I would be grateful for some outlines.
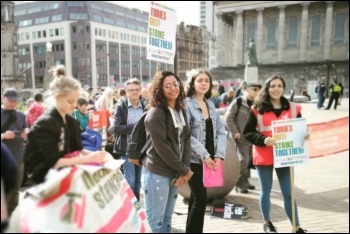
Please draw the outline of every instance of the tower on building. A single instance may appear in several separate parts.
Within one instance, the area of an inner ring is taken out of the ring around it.
[[[7,87],[13,87],[19,90],[23,87],[24,83],[23,78],[19,73],[18,68],[18,61],[17,38],[17,33],[18,29],[16,26],[14,19],[14,6],[15,6],[13,1],[1,1],[1,88],[3,89]]]

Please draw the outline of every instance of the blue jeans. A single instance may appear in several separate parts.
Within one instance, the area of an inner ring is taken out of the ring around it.
[[[140,197],[141,181],[141,174],[142,168],[141,166],[137,166],[133,164],[128,162],[128,157],[129,156],[125,155],[121,158],[125,160],[125,163],[123,164],[124,176],[126,180],[130,186],[135,195],[137,199],[138,201]]]
[[[260,207],[264,221],[270,221],[270,213],[271,205],[270,196],[272,187],[273,177],[273,165],[269,166],[256,166],[256,171],[257,171],[261,188],[260,195],[259,204],[260,202]],[[283,168],[275,168],[276,173],[278,178],[284,200],[284,208],[287,215],[292,224],[292,205],[291,198],[290,167],[285,167]],[[295,222],[297,227],[300,226],[299,222],[297,206],[295,201]]]
[[[317,107],[318,109],[322,108],[323,104],[324,104],[325,98],[324,94],[318,94],[318,98]]]
[[[142,173],[142,188],[144,189],[145,201],[145,208],[147,219],[154,233],[171,233],[171,223],[175,205],[179,190],[179,187],[173,186],[170,185],[172,178],[167,177],[158,175],[153,173],[149,171],[145,168],[143,168]]]

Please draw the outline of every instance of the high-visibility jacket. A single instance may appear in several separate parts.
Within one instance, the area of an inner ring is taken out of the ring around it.
[[[301,106],[296,104],[292,102],[289,102],[290,106],[289,110],[283,110],[279,117],[276,116],[273,111],[266,112],[260,115],[254,107],[252,110],[254,114],[257,118],[257,130],[262,134],[268,137],[272,137],[272,131],[271,122],[276,120],[296,118],[299,114],[301,110]],[[253,145],[253,165],[274,165],[273,154],[273,146],[262,146],[264,147]]]

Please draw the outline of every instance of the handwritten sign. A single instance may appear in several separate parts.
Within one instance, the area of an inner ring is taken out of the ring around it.
[[[272,123],[272,137],[276,140],[276,144],[273,148],[274,158],[274,166],[275,168],[292,166],[304,164],[307,164],[309,158],[308,155],[308,148],[305,142],[305,138],[307,134],[307,124],[305,118],[298,118],[294,119],[290,119],[274,121]]]
[[[173,64],[176,50],[176,22],[177,22],[175,10],[155,2],[151,2],[149,17],[149,21],[147,43],[147,59],[161,62],[171,64]]]

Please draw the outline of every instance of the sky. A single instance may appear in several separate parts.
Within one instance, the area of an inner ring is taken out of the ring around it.
[[[176,10],[177,16],[177,22],[179,25],[182,21],[185,22],[185,25],[199,25],[199,11],[200,13],[199,5],[199,1],[165,1],[154,1],[164,5],[165,5],[172,8]],[[150,6],[150,2],[152,1],[110,1],[108,2],[113,2],[117,4],[134,8],[149,12]]]

